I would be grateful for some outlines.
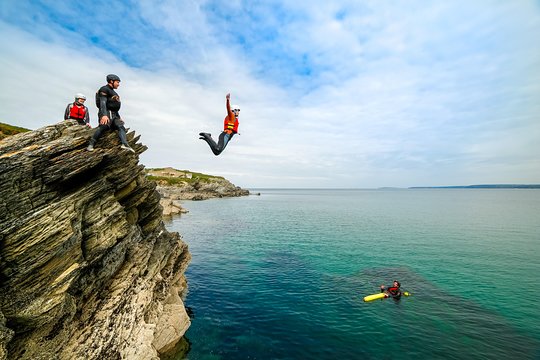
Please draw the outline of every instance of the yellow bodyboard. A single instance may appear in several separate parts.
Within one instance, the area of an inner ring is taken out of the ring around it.
[[[379,293],[370,295],[364,297],[364,302],[367,302],[379,299],[382,299],[386,297],[386,295],[383,291],[383,293]],[[401,294],[404,296],[408,296],[412,295],[408,292],[406,291]]]
[[[364,302],[367,302],[379,299],[382,299],[386,297],[385,293],[379,293],[370,295],[364,297]]]

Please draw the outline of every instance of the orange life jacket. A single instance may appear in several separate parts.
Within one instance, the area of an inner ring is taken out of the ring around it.
[[[86,114],[86,110],[85,106],[79,106],[75,104],[71,104],[70,109],[69,118],[81,120],[84,120]]]
[[[229,116],[226,116],[224,120],[224,131],[228,130],[232,130],[235,133],[239,132],[238,131],[238,127],[239,123],[235,116],[233,114],[233,120],[229,119]]]

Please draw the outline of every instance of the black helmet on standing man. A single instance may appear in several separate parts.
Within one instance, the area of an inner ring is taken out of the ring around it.
[[[119,77],[117,75],[113,74],[108,74],[106,78],[107,82],[108,83],[112,81],[121,81]]]

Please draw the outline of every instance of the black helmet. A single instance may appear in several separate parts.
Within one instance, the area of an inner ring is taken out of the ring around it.
[[[112,81],[121,81],[120,79],[117,75],[113,74],[108,74],[110,75],[107,75],[106,79],[108,83]]]

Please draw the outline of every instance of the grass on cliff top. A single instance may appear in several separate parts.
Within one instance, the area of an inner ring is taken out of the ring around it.
[[[31,130],[24,128],[11,125],[3,123],[0,122],[0,140],[9,136],[14,135],[19,133],[31,131]]]
[[[211,182],[214,180],[223,180],[224,178],[220,176],[216,176],[195,172],[187,170],[178,170],[170,168],[154,168],[152,169],[146,169],[146,172],[148,179],[153,180],[157,182],[165,182],[170,185],[179,184],[183,182],[190,184],[198,181],[203,182]],[[188,173],[192,174],[192,178],[181,177],[177,176],[170,176],[163,174],[168,172],[183,173]],[[153,173],[150,175],[148,174]]]

